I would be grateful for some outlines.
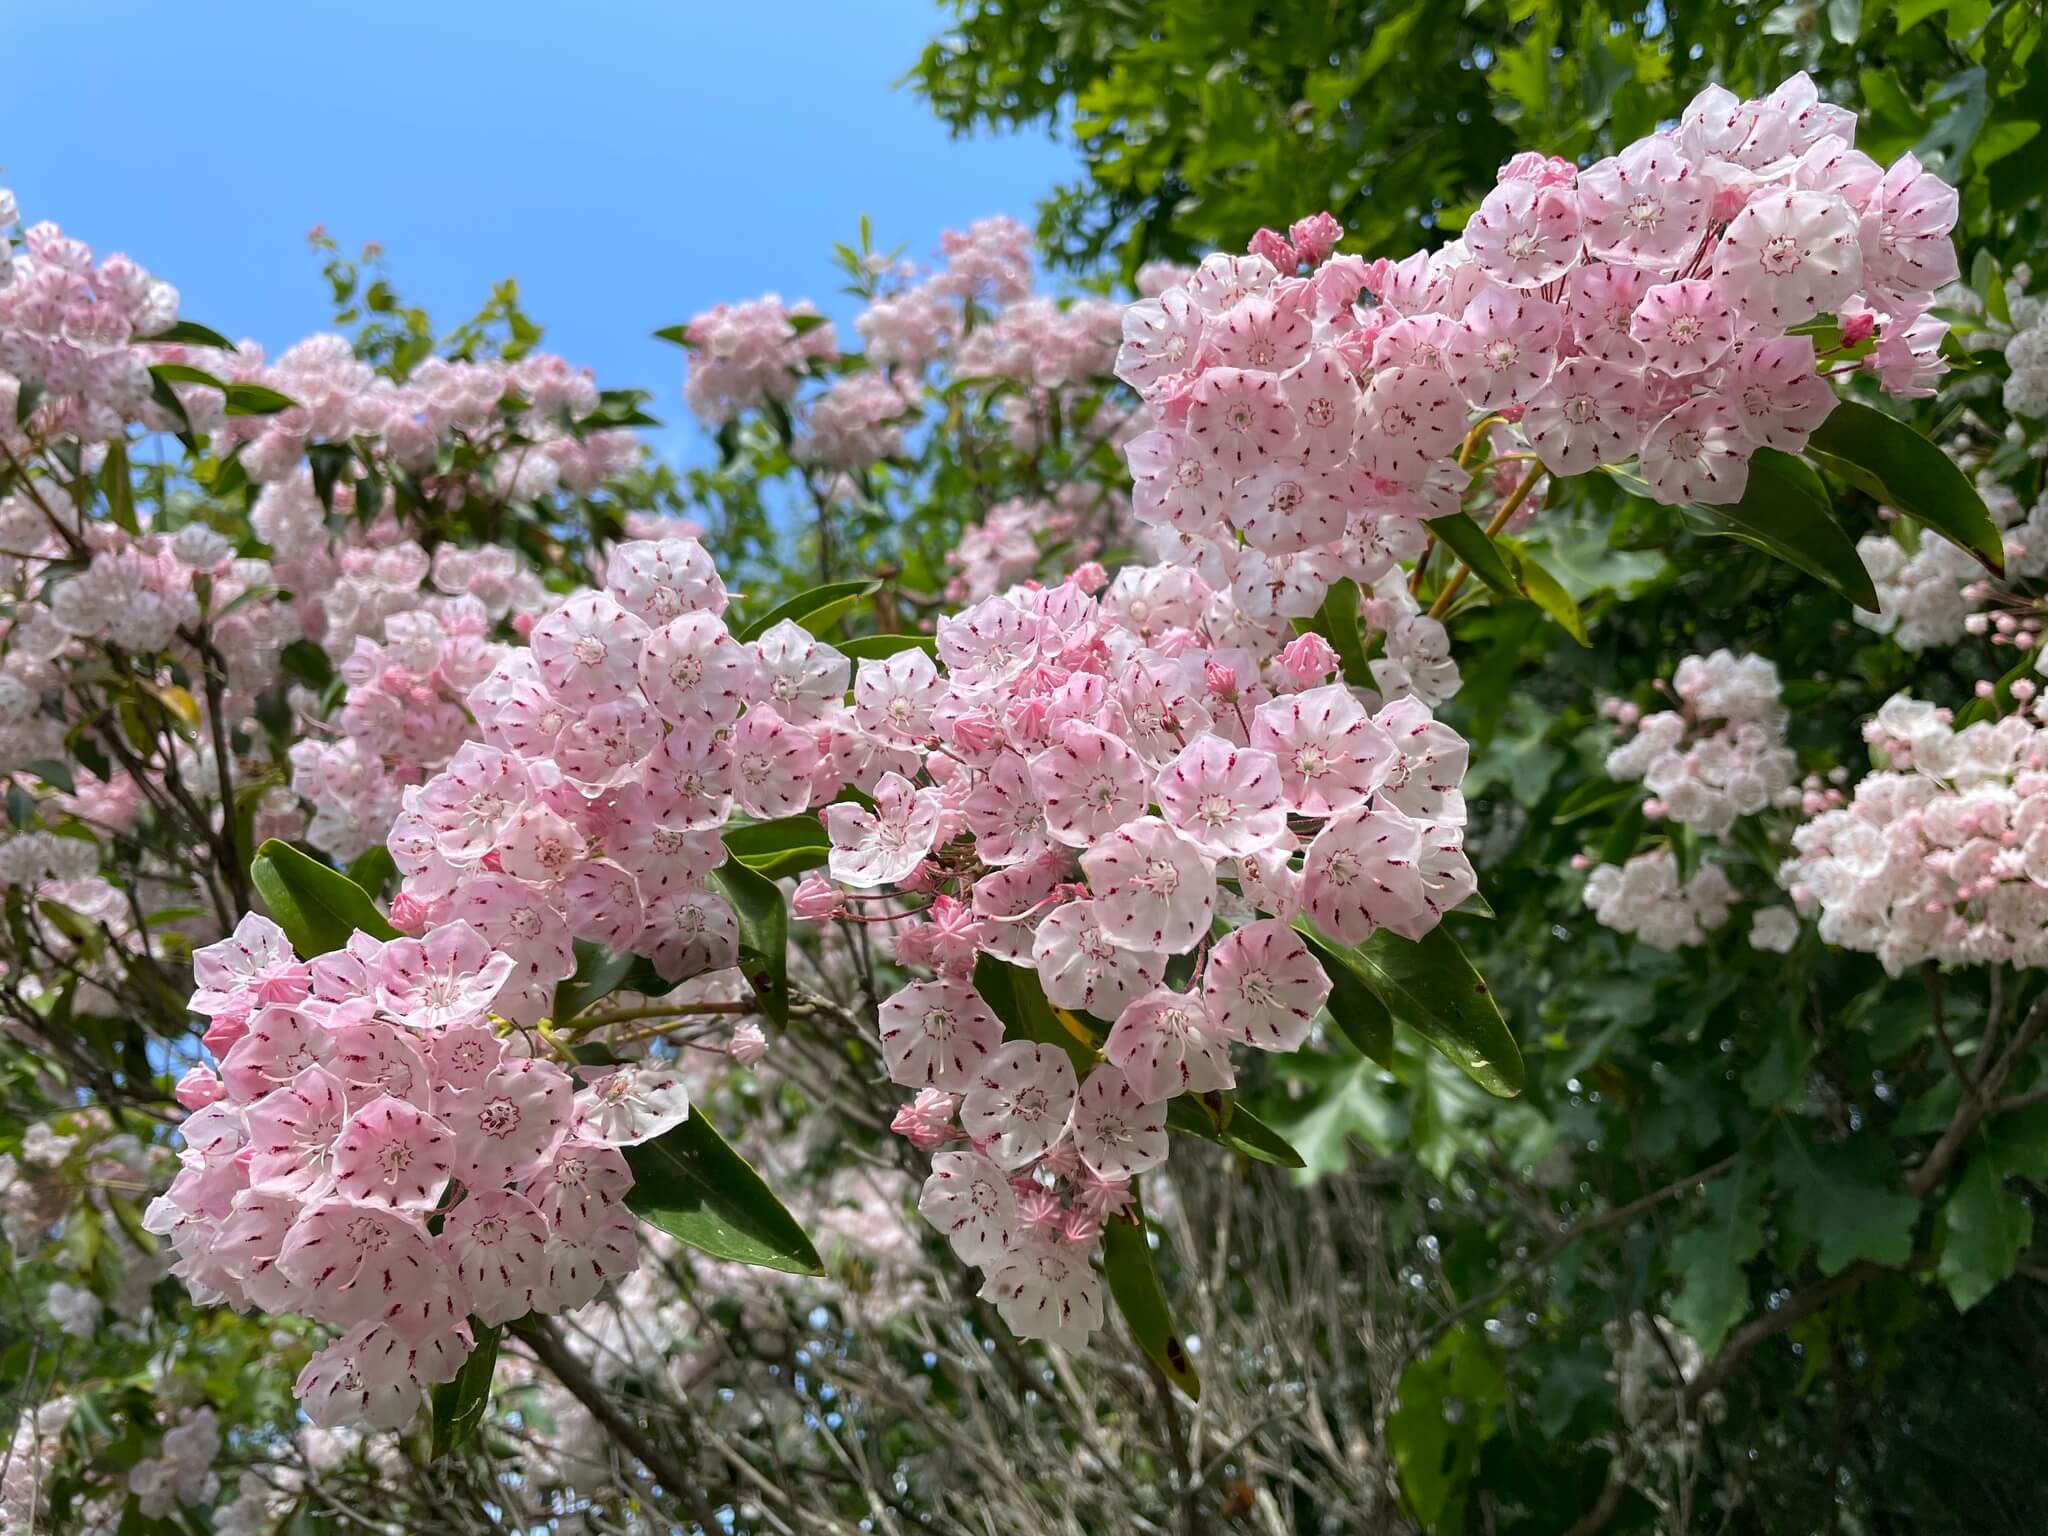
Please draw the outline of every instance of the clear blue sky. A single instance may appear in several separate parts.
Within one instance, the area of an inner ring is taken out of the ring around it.
[[[52,219],[102,252],[121,249],[181,290],[183,315],[275,350],[324,325],[324,288],[303,237],[320,223],[348,250],[381,240],[398,288],[444,326],[475,308],[494,279],[513,274],[551,349],[594,369],[602,385],[653,389],[656,415],[679,426],[681,354],[648,334],[716,302],[773,290],[847,316],[827,252],[869,213],[878,243],[928,255],[941,230],[996,211],[1029,219],[1037,199],[1072,166],[1070,151],[1038,135],[951,141],[911,90],[893,88],[943,16],[932,0],[356,0],[98,0],[57,5],[0,0],[0,44],[9,66],[0,184],[16,190],[26,220]],[[671,452],[687,433],[654,435]]]

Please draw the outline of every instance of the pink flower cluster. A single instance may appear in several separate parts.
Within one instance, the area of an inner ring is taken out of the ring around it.
[[[746,410],[792,398],[811,363],[834,361],[838,352],[832,329],[806,300],[787,307],[773,294],[743,304],[718,306],[693,318],[684,329],[691,356],[684,396],[692,412],[710,427],[722,426]]]
[[[210,1021],[204,1040],[219,1067],[195,1066],[180,1083],[182,1170],[146,1213],[145,1226],[170,1241],[177,1273],[198,1295],[272,1313],[300,1313],[341,1331],[302,1371],[294,1391],[315,1423],[395,1428],[409,1421],[425,1389],[453,1378],[473,1344],[470,1318],[490,1324],[580,1306],[639,1261],[636,1228],[622,1201],[633,1180],[619,1147],[651,1139],[688,1116],[688,1097],[679,1079],[658,1068],[585,1069],[582,1090],[562,1067],[524,1055],[492,1026],[490,1009],[517,963],[463,921],[388,943],[357,932],[344,949],[305,961],[271,920],[250,914],[229,938],[196,952],[191,1007]]]
[[[1634,936],[1654,948],[1667,951],[1698,946],[1727,922],[1738,893],[1718,863],[1704,861],[1689,875],[1684,874],[1674,851],[1668,846],[1659,846],[1632,856],[1619,865],[1602,864],[1590,868],[1582,899],[1601,925]]]
[[[1804,324],[1833,315],[1845,338],[1879,337],[1870,363],[1893,394],[1922,394],[1939,371],[1942,323],[1926,314],[1934,288],[1955,276],[1956,192],[1905,156],[1887,171],[1853,148],[1854,116],[1821,103],[1803,74],[1762,100],[1742,101],[1716,86],[1698,96],[1677,126],[1583,170],[1529,153],[1512,159],[1458,242],[1396,261],[1329,255],[1339,230],[1307,220],[1287,240],[1266,231],[1248,256],[1212,255],[1188,281],[1128,310],[1118,374],[1142,392],[1161,424],[1129,444],[1138,516],[1176,537],[1184,558],[1246,590],[1277,582],[1301,588],[1285,612],[1307,612],[1340,574],[1368,581],[1422,546],[1418,519],[1458,512],[1469,479],[1458,458],[1477,424],[1512,426],[1516,445],[1557,475],[1633,460],[1663,502],[1733,502],[1741,497],[1757,447],[1799,451],[1836,401]]]
[[[0,188],[0,408],[0,433],[13,443],[31,426],[39,437],[70,436],[89,443],[119,439],[129,423],[161,414],[151,403],[153,383],[148,368],[159,356],[144,340],[171,327],[178,318],[178,292],[118,253],[96,262],[92,250],[47,221],[23,230],[16,250],[6,236],[20,217],[13,194]],[[16,424],[24,389],[39,397],[26,421]]]
[[[897,1125],[922,1146],[968,1141],[938,1157],[920,1207],[986,1275],[985,1291],[1020,1335],[1072,1341],[1100,1323],[1102,1299],[1087,1257],[1105,1219],[1128,1203],[1130,1179],[1164,1161],[1169,1100],[1232,1087],[1231,1045],[1290,1051],[1302,1044],[1330,983],[1293,922],[1303,916],[1338,944],[1358,944],[1383,929],[1417,939],[1475,890],[1463,848],[1465,743],[1413,698],[1377,708],[1332,678],[1336,657],[1319,635],[1293,639],[1247,618],[1189,568],[1128,567],[1098,599],[1099,567],[1053,587],[1017,586],[939,622],[936,662],[920,648],[861,663],[854,678],[854,721],[891,745],[860,782],[873,799],[826,806],[833,887],[813,876],[797,892],[798,915],[861,914],[888,922],[910,901],[920,918],[896,938],[896,958],[933,971],[882,1002],[880,1042],[891,1079],[918,1094]],[[1051,1004],[1100,1019],[1108,1034],[1079,1074],[1063,1049],[1005,1033],[972,981],[980,954],[1032,969]],[[1178,956],[1194,961],[1181,985],[1167,982]]]
[[[1706,656],[1687,656],[1676,668],[1669,688],[1680,707],[1643,715],[1635,706],[1613,699],[1602,710],[1634,735],[1607,755],[1605,770],[1616,781],[1641,781],[1655,798],[1644,807],[1651,816],[1694,827],[1714,838],[1729,832],[1736,819],[1797,798],[1798,762],[1784,740],[1788,719],[1775,666],[1760,655],[1739,657],[1724,648]]]
[[[1949,711],[1903,694],[1892,698],[1864,728],[1865,739],[1887,766],[1858,782],[1848,806],[1822,811],[1793,832],[1793,854],[1778,875],[1804,916],[1815,918],[1824,941],[1875,954],[1893,976],[1930,959],[1945,965],[2013,964],[2025,968],[2048,963],[2048,733],[2039,699],[2026,711],[1957,728]]]

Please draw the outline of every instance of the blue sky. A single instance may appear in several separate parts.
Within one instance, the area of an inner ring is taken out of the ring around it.
[[[478,305],[494,279],[513,274],[551,349],[595,369],[601,384],[655,390],[654,414],[679,425],[681,354],[648,334],[724,298],[809,296],[840,319],[851,310],[827,256],[869,214],[877,242],[926,256],[941,230],[996,211],[1030,218],[1036,200],[1072,167],[1070,151],[1038,134],[953,142],[899,78],[942,19],[933,0],[780,0],[773,4],[672,0],[513,0],[205,0],[179,5],[122,0],[52,6],[0,0],[0,41],[10,65],[0,183],[16,190],[26,220],[52,219],[102,252],[122,250],[180,289],[184,316],[277,349],[325,324],[324,288],[304,235],[322,223],[346,250],[381,240],[397,287],[446,326]]]

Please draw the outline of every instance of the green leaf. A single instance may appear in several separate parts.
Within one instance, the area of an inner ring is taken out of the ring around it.
[[[470,1322],[476,1345],[453,1380],[436,1386],[431,1393],[432,1422],[431,1455],[437,1460],[460,1448],[475,1432],[486,1410],[499,1350],[500,1330],[471,1318]]]
[[[234,345],[222,334],[196,322],[180,320],[163,332],[141,339],[154,344],[178,344],[204,346],[228,352],[236,351]]]
[[[2032,1240],[2033,1212],[2015,1191],[2009,1189],[1991,1158],[1980,1156],[1971,1160],[1939,1214],[1937,1233],[1940,1251],[1936,1272],[1958,1309],[1966,1312],[2015,1271],[2018,1258]]]
[[[291,398],[272,388],[252,383],[229,383],[224,386],[225,402],[225,414],[230,417],[242,417],[270,415],[293,409],[296,404]]]
[[[783,619],[795,622],[815,636],[820,636],[856,605],[879,589],[880,582],[870,579],[825,584],[798,594],[736,630],[735,639],[751,642]]]
[[[157,380],[169,383],[195,384],[225,391],[227,386],[213,374],[194,366],[176,363],[158,363],[150,365],[149,372]]]
[[[1370,687],[1373,681],[1364,653],[1358,614],[1360,594],[1355,581],[1345,578],[1333,584],[1317,613],[1310,618],[1293,620],[1297,633],[1317,633],[1328,642],[1337,655],[1344,680],[1353,686]]]
[[[687,325],[678,324],[659,329],[652,333],[653,337],[680,346],[688,346]]]
[[[307,959],[340,949],[354,932],[361,931],[384,941],[400,936],[363,890],[346,876],[287,843],[272,838],[261,845],[250,865],[251,881],[272,917],[284,931],[299,958]]]
[[[1494,1434],[1496,1409],[1506,1400],[1506,1374],[1498,1353],[1484,1338],[1461,1326],[1447,1331],[1426,1356],[1410,1364],[1399,1379],[1394,1409],[1388,1414],[1385,1433],[1404,1497],[1424,1531],[1454,1533],[1464,1530],[1464,1501],[1477,1472],[1482,1444]]]
[[[557,985],[550,1015],[558,1023],[566,1023],[623,985],[636,964],[635,956],[616,954],[590,941],[575,940],[574,951],[577,963],[574,974]]]
[[[1748,485],[1741,500],[1731,505],[1688,507],[1689,516],[1708,525],[1708,531],[1723,533],[1773,555],[1818,579],[1865,611],[1878,612],[1878,601],[1871,578],[1835,514],[1823,483],[1809,464],[1774,450],[1761,448],[1751,458]]]
[[[1523,595],[1507,562],[1482,527],[1469,515],[1459,512],[1424,521],[1443,544],[1450,549],[1490,588],[1504,597],[1516,599]]]
[[[733,907],[738,919],[741,967],[764,1014],[780,1026],[788,1024],[788,988],[787,975],[788,915],[778,886],[737,860],[729,859],[712,871],[709,879]]]
[[[1487,986],[1443,926],[1437,926],[1414,943],[1382,929],[1359,946],[1337,946],[1320,933],[1314,936],[1344,956],[1347,964],[1399,1022],[1413,1030],[1496,1097],[1513,1097],[1524,1087],[1524,1067],[1519,1049]]]
[[[1036,969],[1012,965],[984,952],[977,956],[973,979],[976,991],[1004,1025],[1007,1039],[1026,1039],[1041,1044],[1058,1046],[1067,1053],[1078,1077],[1084,1080],[1099,1060],[1099,1054],[1077,1017],[1054,1009],[1044,995]],[[1072,1027],[1062,1020],[1073,1020]]]
[[[1166,1122],[1169,1130],[1228,1147],[1253,1160],[1296,1170],[1306,1166],[1303,1159],[1285,1137],[1240,1105],[1224,1100],[1221,1119],[1203,1095],[1183,1094],[1169,1101]]]
[[[1583,617],[1577,603],[1559,579],[1527,553],[1525,546],[1502,538],[1497,546],[1511,564],[1519,592],[1560,625],[1581,647],[1590,645]]]
[[[1112,1220],[1104,1230],[1104,1268],[1111,1295],[1142,1351],[1178,1390],[1192,1401],[1200,1401],[1201,1381],[1173,1324],[1156,1272],[1141,1214],[1138,1222]]]
[[[1349,951],[1324,939],[1305,918],[1294,925],[1323,967],[1332,987],[1325,1007],[1342,1034],[1363,1055],[1391,1071],[1393,1064],[1393,1018],[1387,1007],[1371,989],[1362,961]]]
[[[1790,1123],[1780,1123],[1772,1166],[1773,1179],[1786,1197],[1778,1226],[1794,1254],[1814,1244],[1821,1272],[1833,1276],[1861,1258],[1892,1267],[1904,1263],[1911,1255],[1920,1202],[1893,1188],[1890,1154],[1879,1150],[1868,1134],[1837,1144],[1809,1145]]]
[[[756,1172],[694,1107],[688,1119],[653,1140],[621,1149],[636,1181],[625,1199],[629,1209],[658,1229],[716,1258],[796,1274],[821,1274],[823,1265],[809,1238]]]
[[[1907,424],[1859,402],[1842,401],[1809,439],[1807,454],[1842,479],[1953,542],[1995,573],[2004,573],[2003,540],[1972,481],[1943,450]]]
[[[852,660],[883,659],[903,651],[915,648],[924,650],[928,655],[935,654],[936,636],[917,634],[873,634],[833,643],[833,647]]]
[[[63,760],[53,759],[35,759],[25,765],[27,769],[49,786],[66,794],[75,794],[75,781],[69,764]]]
[[[731,856],[771,881],[826,864],[831,847],[830,839],[815,815],[798,815],[728,828],[722,837]]]
[[[1618,783],[1604,779],[1592,779],[1569,793],[1550,814],[1549,821],[1554,825],[1566,824],[1620,805],[1634,798],[1641,792],[1638,783]]]
[[[1684,1278],[1682,1288],[1669,1307],[1671,1318],[1696,1340],[1710,1358],[1731,1329],[1749,1311],[1750,1295],[1745,1267],[1763,1247],[1763,1170],[1745,1158],[1735,1168],[1707,1186],[1705,1217],[1699,1226],[1678,1235],[1671,1244],[1671,1269]]]

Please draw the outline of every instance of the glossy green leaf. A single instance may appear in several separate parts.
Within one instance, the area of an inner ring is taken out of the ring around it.
[[[284,931],[295,952],[302,960],[337,950],[358,930],[385,941],[400,936],[363,890],[346,876],[287,843],[272,838],[261,845],[250,865],[251,881],[272,917]]]
[[[1561,626],[1580,646],[1590,646],[1590,641],[1579,606],[1559,579],[1518,544],[1502,539],[1498,547],[1511,565],[1518,590]]]
[[[238,349],[222,334],[196,322],[180,320],[166,330],[144,339],[155,344],[176,344],[204,346],[232,353]]]
[[[1486,984],[1441,924],[1413,943],[1383,929],[1359,946],[1338,946],[1320,933],[1314,936],[1341,955],[1346,965],[1400,1023],[1415,1031],[1491,1094],[1509,1098],[1522,1091],[1524,1068],[1520,1052]]]
[[[801,626],[815,636],[820,636],[857,604],[879,589],[879,582],[868,579],[824,584],[798,594],[734,631],[736,639],[751,642],[781,621],[788,620]]]
[[[499,1350],[500,1330],[471,1318],[470,1322],[476,1345],[453,1380],[434,1387],[431,1396],[432,1421],[431,1454],[436,1461],[458,1449],[475,1433],[487,1408]]]
[[[809,1238],[756,1172],[694,1107],[688,1119],[651,1141],[621,1149],[636,1181],[625,1199],[633,1213],[677,1239],[719,1259],[798,1274],[822,1274],[822,1263]]]
[[[1332,987],[1325,1007],[1340,1031],[1353,1046],[1378,1065],[1391,1069],[1393,1062],[1392,1014],[1371,988],[1361,961],[1354,953],[1327,940],[1304,917],[1294,925],[1322,965]]]
[[[1104,1269],[1113,1301],[1127,1322],[1140,1349],[1182,1394],[1193,1401],[1200,1401],[1201,1381],[1173,1323],[1155,1268],[1142,1218],[1139,1223],[1114,1219],[1104,1229]]]
[[[274,389],[262,385],[236,382],[224,385],[225,414],[230,417],[251,417],[277,414],[294,408],[296,404],[291,398]]]
[[[1224,1118],[1219,1125],[1218,1112],[1203,1095],[1183,1094],[1169,1101],[1166,1120],[1168,1130],[1228,1147],[1253,1160],[1292,1169],[1305,1167],[1304,1160],[1287,1139],[1243,1106],[1225,1100],[1222,1106]]]
[[[150,365],[149,372],[156,379],[167,383],[200,385],[223,391],[227,386],[213,374],[192,365],[165,362]]]
[[[1722,533],[1778,557],[1819,580],[1867,612],[1879,611],[1875,588],[1851,540],[1839,522],[1825,488],[1812,467],[1788,455],[1767,448],[1757,450],[1750,462],[1749,481],[1742,499],[1731,505],[1689,507],[1688,515],[1708,531]]]
[[[825,865],[831,848],[830,839],[815,815],[798,815],[727,828],[722,837],[731,856],[770,881]]]
[[[555,991],[551,1017],[558,1023],[566,1023],[623,985],[636,964],[635,956],[617,954],[588,940],[576,940],[574,946],[576,968],[572,976],[560,982]]]
[[[883,659],[909,649],[923,649],[928,655],[936,652],[936,636],[917,634],[875,634],[856,637],[848,640],[831,642],[835,648],[854,661],[869,659]]]
[[[738,919],[741,967],[764,1014],[780,1026],[788,1022],[788,989],[787,972],[788,918],[781,891],[772,881],[730,857],[710,874],[709,880],[733,907]]]
[[[1078,1077],[1084,1079],[1100,1059],[1094,1045],[1084,1037],[1078,1018],[1071,1029],[1045,997],[1036,970],[1006,963],[985,952],[977,957],[973,978],[976,991],[1004,1025],[1006,1038],[1030,1040],[1040,1044],[1055,1045],[1067,1053]]]
[[[1426,525],[1442,543],[1460,558],[1483,583],[1502,596],[1512,599],[1524,596],[1507,561],[1479,523],[1462,511],[1444,516],[1425,520]]]
[[[1808,440],[1808,454],[1829,470],[1896,511],[1909,516],[1964,549],[1993,572],[2004,572],[2003,540],[1974,484],[1949,455],[1911,426],[1857,401],[1842,401]]]

